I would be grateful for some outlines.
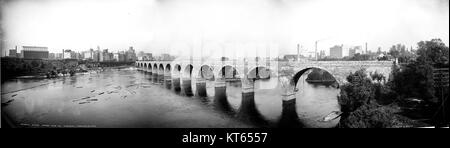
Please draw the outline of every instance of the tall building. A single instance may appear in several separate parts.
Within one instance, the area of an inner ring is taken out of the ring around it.
[[[356,53],[363,54],[362,47],[363,46],[354,46],[350,48],[349,49],[349,57],[353,57]]]
[[[17,57],[17,50],[15,49],[10,49],[9,52],[9,57]]]
[[[72,54],[73,52],[69,49],[65,49],[67,50],[63,50],[63,59],[72,59],[73,58]]]
[[[100,61],[101,53],[99,50],[95,50],[93,54],[93,61],[95,62],[99,62]]]
[[[330,57],[333,58],[342,58],[343,56],[343,45],[336,45],[330,48]]]
[[[55,55],[55,59],[63,59],[63,53],[56,53]]]
[[[75,51],[71,51],[70,56],[71,54],[71,59],[77,59],[77,56]]]
[[[322,49],[319,53],[319,59],[321,59],[325,57],[326,57],[325,51],[323,50]]]
[[[56,57],[55,53],[49,53],[49,57],[47,58],[52,59],[56,59]]]
[[[83,59],[88,60],[93,60],[94,58],[94,50],[91,48],[90,50],[83,52],[83,56],[84,55]]]
[[[369,54],[368,49],[368,45],[366,41],[365,46],[365,54]]]
[[[152,53],[145,53],[144,51],[140,51],[137,55],[137,59],[140,60],[147,61],[148,60],[152,60],[153,58],[152,57]]]
[[[21,57],[27,59],[48,59],[49,53],[48,49],[47,47],[29,46],[22,46]]]
[[[108,49],[104,49],[101,53],[99,62],[100,61],[101,62],[111,61],[113,59],[112,56],[108,51]]]
[[[118,53],[114,53],[113,56],[113,61],[121,62],[125,61],[125,56],[124,52],[116,52]]]
[[[126,54],[126,61],[136,61],[137,59],[135,51],[133,47],[131,46],[130,46],[128,51],[124,54]]]

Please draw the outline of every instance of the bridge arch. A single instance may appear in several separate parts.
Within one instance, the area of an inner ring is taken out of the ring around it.
[[[164,73],[164,78],[165,84],[167,89],[171,89],[172,81],[171,65],[170,64],[166,64],[165,70]]]
[[[197,92],[198,96],[205,97],[210,97],[214,96],[215,92],[215,78],[213,70],[214,70],[213,67],[212,67],[208,65],[201,65],[197,75],[196,78],[196,94]]]
[[[154,63],[152,68],[153,76],[152,74],[153,82],[154,83],[158,82],[157,81],[158,75],[159,75],[158,70],[158,65],[155,63]]]
[[[291,85],[296,86],[297,86],[299,80],[301,76],[302,76],[307,73],[306,72],[310,70],[317,69],[327,73],[333,77],[337,84],[338,79],[337,81],[335,74],[334,76],[329,70],[328,70],[324,68],[315,66],[310,66],[312,67],[307,67],[295,73],[296,74],[292,77],[291,81]]]
[[[199,72],[197,76],[198,78],[202,78],[206,80],[214,80],[215,78],[213,70],[213,67],[212,67],[208,65],[202,65],[200,68]]]
[[[252,120],[261,120],[261,115],[268,118],[265,120],[275,121],[281,117],[282,111],[282,94],[283,90],[278,84],[278,76],[275,71],[265,66],[256,66],[248,71],[246,79],[247,83],[246,82],[247,87],[253,87],[253,95],[243,99],[241,104],[241,111],[248,115],[254,116],[260,118],[255,118]]]
[[[184,69],[183,72],[183,77],[190,78],[192,77],[193,65],[189,64],[187,64]]]
[[[229,65],[223,65],[219,70],[217,76],[215,87],[215,92],[214,103],[220,108],[225,111],[237,111],[240,107],[242,103],[241,102],[243,97],[242,90],[242,85],[241,76],[237,68],[233,66]]]
[[[262,80],[269,79],[274,75],[274,71],[264,66],[255,66],[257,67],[253,67],[247,74],[247,78],[250,79]]]
[[[192,77],[193,67],[194,69],[193,65],[189,64],[187,64],[182,73],[182,87],[183,85],[184,92],[186,96],[192,96],[194,95],[194,91],[192,89]]]
[[[158,69],[158,81],[160,84],[164,84],[164,66],[161,62],[158,67],[159,71]]]
[[[181,66],[179,64],[175,64],[174,69],[175,71],[180,72],[181,72]]]
[[[273,89],[277,87],[278,86],[278,82],[277,75],[273,70],[264,66],[257,66],[253,68],[247,73],[247,79],[249,79],[255,82],[255,89]]]
[[[301,69],[292,77],[291,85],[294,85],[294,93],[295,99],[292,100],[296,105],[295,111],[297,116],[302,122],[304,126],[309,127],[333,127],[337,125],[339,121],[339,117],[325,122],[323,119],[328,115],[334,112],[339,112],[340,110],[338,99],[340,95],[339,83],[335,75],[328,70],[324,68],[312,66]],[[309,76],[310,80],[307,80]]]
[[[175,92],[180,92],[181,90],[181,78],[180,80],[181,74],[181,65],[179,64],[175,64],[172,71],[172,79],[173,85]]]
[[[150,75],[152,75],[152,71],[153,73],[152,68],[152,67],[151,63],[148,63],[148,67],[147,68],[150,73]]]
[[[240,78],[240,73],[237,68],[234,67],[230,65],[226,65],[222,67],[221,67],[219,71],[218,72],[217,77],[219,78],[232,79]]]
[[[168,63],[165,67],[165,74],[170,74],[171,72],[171,65],[169,64]]]

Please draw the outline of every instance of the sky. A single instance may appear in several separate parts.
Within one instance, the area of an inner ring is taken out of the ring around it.
[[[358,46],[364,46],[366,42],[369,50],[375,51],[380,47],[386,52],[390,46],[398,43],[415,48],[418,41],[441,38],[448,47],[449,43],[449,0],[443,0],[1,0],[1,4],[2,50],[14,48],[14,46],[43,46],[48,47],[50,52],[60,52],[62,48],[82,51],[98,47],[115,51],[124,50],[132,46],[138,51],[150,52],[154,54],[168,53],[179,56],[185,56],[191,53],[195,56],[209,56],[213,57],[228,56],[278,56],[284,54],[292,54],[297,52],[297,44],[301,44],[301,52],[305,54],[314,52],[314,42],[318,41],[318,50],[325,50],[329,55],[329,48],[335,45]],[[344,55],[349,54],[345,50]]]

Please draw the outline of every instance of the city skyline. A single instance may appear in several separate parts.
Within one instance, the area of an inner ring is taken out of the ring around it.
[[[434,38],[441,38],[445,44],[449,45],[449,18],[448,0],[420,1],[401,0],[391,1],[357,1],[353,0],[333,1],[322,0],[318,1],[269,0],[261,1],[191,1],[124,1],[120,0],[108,1],[74,1],[70,0],[58,1],[51,0],[33,1],[21,1],[2,1],[2,27],[4,31],[2,42],[2,50],[8,50],[16,46],[23,46],[28,45],[49,47],[49,52],[57,52],[62,49],[70,49],[78,51],[82,51],[99,46],[103,49],[117,50],[126,49],[131,45],[139,51],[149,52],[155,54],[167,53],[173,55],[183,55],[190,51],[208,56],[220,56],[225,49],[225,56],[233,57],[236,53],[241,56],[256,54],[265,54],[265,50],[270,49],[270,56],[296,53],[296,45],[300,44],[308,52],[314,52],[314,43],[318,40],[318,51],[326,50],[335,45],[349,45],[356,46],[368,43],[368,50],[375,51],[380,47],[386,52],[390,46],[400,43],[410,47],[416,47],[417,42]]]

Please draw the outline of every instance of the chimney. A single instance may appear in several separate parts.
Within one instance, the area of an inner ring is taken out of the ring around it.
[[[365,44],[365,50],[366,54],[368,54],[367,45],[367,41]]]
[[[297,61],[300,61],[300,51],[299,53],[300,49],[300,45],[298,44],[297,44]]]

